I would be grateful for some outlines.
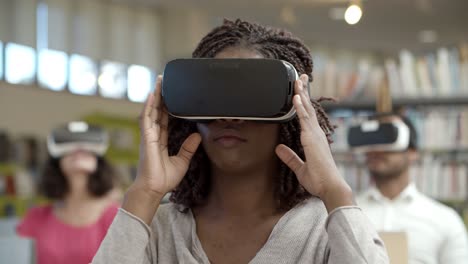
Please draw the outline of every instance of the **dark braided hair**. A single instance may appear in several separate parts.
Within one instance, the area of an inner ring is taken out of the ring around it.
[[[223,25],[215,28],[201,40],[192,55],[194,58],[213,57],[226,48],[233,47],[243,48],[255,51],[267,58],[280,59],[290,62],[300,74],[307,74],[312,81],[313,62],[308,48],[299,40],[286,31],[262,26],[237,19],[236,21],[224,20]],[[203,203],[210,190],[210,162],[203,148],[199,147],[192,160],[188,171],[179,185],[172,193],[170,200],[187,208],[191,208]],[[288,210],[311,195],[301,186],[294,174],[285,164],[280,163],[280,172],[276,177],[275,197],[278,210]],[[169,154],[173,155],[177,153],[183,141],[192,133],[197,132],[196,123],[170,117],[169,124]],[[299,121],[296,117],[290,121],[280,125],[280,142],[288,146],[304,159],[304,152],[300,140],[300,126]],[[325,133],[329,142],[332,143],[331,136],[334,130],[320,102],[327,98],[321,98],[317,101],[312,100],[320,126]]]

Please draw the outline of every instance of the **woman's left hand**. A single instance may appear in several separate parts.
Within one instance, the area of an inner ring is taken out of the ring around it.
[[[304,151],[306,161],[304,161],[291,149],[283,144],[277,145],[276,152],[279,157],[296,175],[300,183],[309,193],[322,199],[329,212],[337,207],[350,205],[354,205],[351,189],[341,176],[333,158],[326,135],[319,125],[315,110],[311,102],[307,87],[308,81],[308,76],[304,74],[295,83],[295,94],[293,98],[293,103],[299,119],[301,128],[301,141]]]

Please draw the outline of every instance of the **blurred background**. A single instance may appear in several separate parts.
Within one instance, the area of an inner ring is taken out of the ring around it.
[[[325,105],[338,126],[333,150],[343,174],[354,190],[361,191],[370,185],[366,169],[348,150],[346,144],[346,125],[373,111],[378,89],[383,85],[389,87],[395,107],[402,107],[416,124],[420,136],[421,158],[413,167],[415,181],[422,192],[453,207],[468,221],[468,15],[468,0],[361,0],[216,0],[0,0],[0,218],[22,217],[27,208],[46,201],[37,196],[37,175],[46,156],[45,138],[53,127],[72,120],[83,120],[106,127],[111,132],[111,147],[107,155],[118,169],[121,188],[128,186],[135,174],[139,140],[137,118],[147,94],[153,89],[156,76],[162,73],[166,63],[172,59],[190,56],[198,41],[212,28],[221,24],[224,18],[240,18],[290,30],[310,47],[314,63],[314,80],[311,90],[313,97],[336,97],[337,103]]]

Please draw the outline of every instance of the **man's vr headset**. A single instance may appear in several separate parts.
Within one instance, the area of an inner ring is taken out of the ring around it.
[[[197,121],[207,121],[217,119],[233,119],[284,122],[293,118],[296,113],[292,101],[294,93],[294,81],[298,79],[298,75],[294,67],[286,61],[271,59],[222,59],[201,58],[197,59],[177,59],[169,62],[164,69],[162,84],[162,96],[169,113],[175,117]]]
[[[349,147],[354,151],[358,152],[379,151],[404,151],[408,149],[410,141],[410,130],[404,122],[398,119],[386,121],[381,121],[374,119],[376,120],[368,120],[356,125],[350,126],[348,132],[348,136],[347,138]]]
[[[101,127],[90,125],[84,122],[71,122],[53,130],[47,139],[47,145],[49,153],[53,158],[58,158],[77,150],[83,150],[91,152],[99,156],[104,155],[108,147],[108,142],[109,138],[107,132]]]

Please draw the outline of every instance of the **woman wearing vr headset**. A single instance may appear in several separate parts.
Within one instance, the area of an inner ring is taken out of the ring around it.
[[[82,264],[91,262],[118,209],[119,205],[110,196],[114,183],[114,174],[110,165],[102,156],[107,148],[107,133],[99,127],[94,127],[82,122],[71,122],[65,126],[57,128],[49,136],[47,142],[50,156],[44,168],[40,182],[40,191],[47,198],[51,200],[51,204],[30,209],[17,228],[17,234],[33,239],[35,243],[37,264],[71,263]]]
[[[215,28],[203,38],[193,53],[194,58],[268,58],[285,60],[291,63],[301,75],[295,83],[294,106],[298,116],[284,123],[270,123],[240,120],[217,120],[210,122],[195,122],[169,117],[163,106],[161,95],[161,76],[157,82],[155,93],[149,96],[141,115],[141,153],[137,178],[127,192],[123,204],[92,263],[354,263],[389,263],[383,243],[365,215],[354,203],[351,189],[339,174],[329,147],[333,128],[320,104],[309,97],[307,85],[312,75],[312,60],[309,51],[303,43],[286,31],[270,28],[240,20],[232,21],[225,20],[224,24]],[[161,205],[161,198],[170,191],[172,203]]]

